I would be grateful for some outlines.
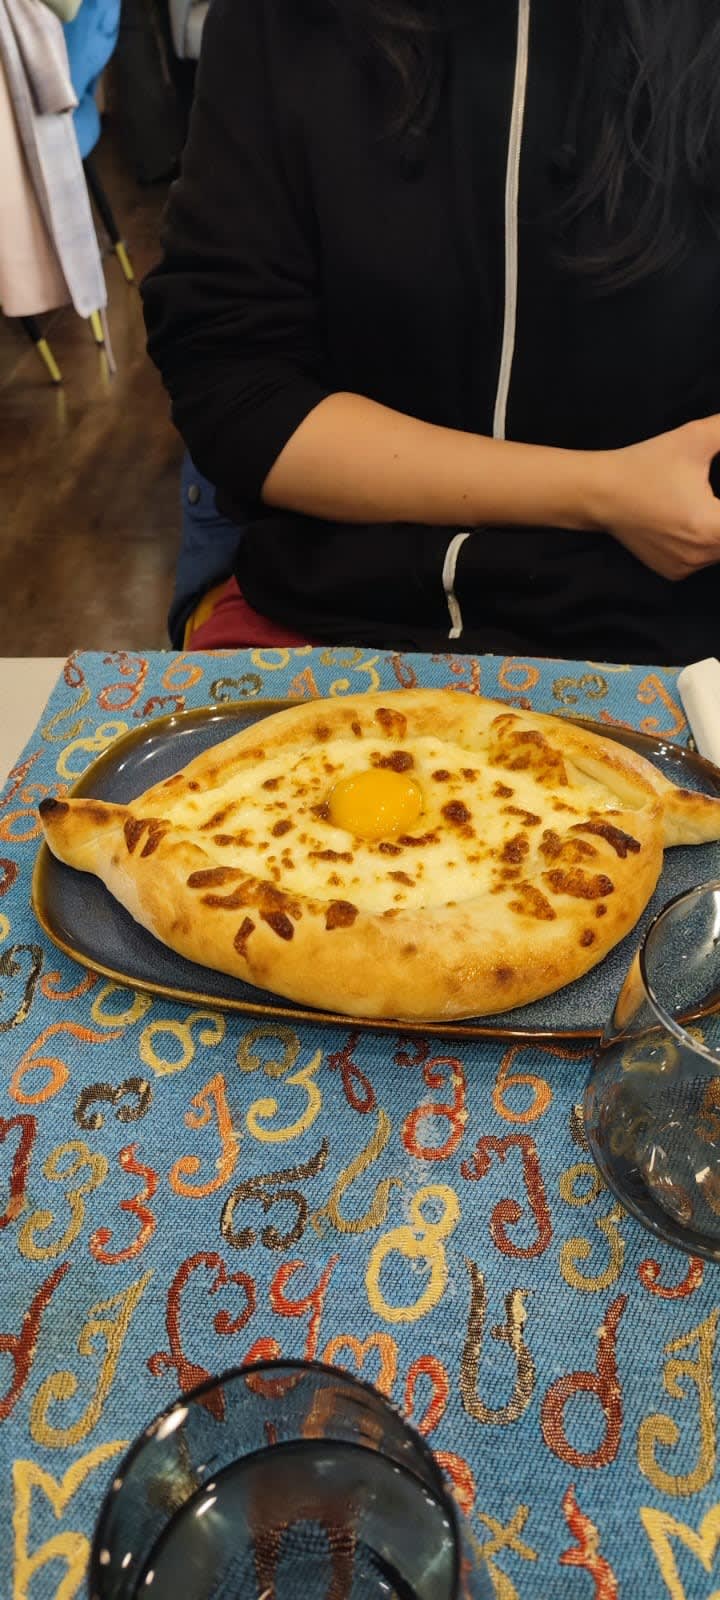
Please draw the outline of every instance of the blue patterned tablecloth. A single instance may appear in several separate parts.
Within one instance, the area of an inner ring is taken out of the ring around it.
[[[175,709],[249,697],[333,695],[420,683],[499,697],[509,703],[621,721],[682,741],[688,736],[673,670],[517,659],[402,656],[307,648],[198,655],[79,654],[71,658],[33,737],[0,794],[0,1594],[4,1600],[69,1600],[83,1592],[88,1546],[101,1495],[125,1446],[153,1413],[206,1375],[262,1354],[315,1356],[360,1370],[400,1404],[437,1450],[488,1556],[497,1600],[715,1600],[720,1593],[720,1492],[717,1479],[719,1270],[656,1244],[614,1203],[588,1159],[578,1112],[590,1057],[582,1046],[443,1041],[232,1016],[141,996],[81,970],[44,939],[29,908],[30,877],[39,837],[35,808],[43,794],[62,794],[118,733]]]

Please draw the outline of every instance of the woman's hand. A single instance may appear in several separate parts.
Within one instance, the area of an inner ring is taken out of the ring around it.
[[[687,424],[673,431],[633,446],[602,453],[596,459],[596,521],[643,563],[666,579],[678,581],[720,560],[720,499],[715,497],[708,478],[713,457],[720,453],[720,415]]]

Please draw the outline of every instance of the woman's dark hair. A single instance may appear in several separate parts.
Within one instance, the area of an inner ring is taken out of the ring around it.
[[[566,194],[558,215],[565,241],[562,254],[567,266],[607,290],[628,286],[678,263],[691,247],[699,219],[720,228],[720,7],[717,0],[576,0],[582,38],[579,71],[560,160],[564,165]],[[351,36],[376,63],[391,101],[390,130],[419,146],[432,124],[442,91],[449,27],[463,25],[461,0],[331,0]]]

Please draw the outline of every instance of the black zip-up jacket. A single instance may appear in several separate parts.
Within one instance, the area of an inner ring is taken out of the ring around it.
[[[347,525],[262,508],[260,486],[281,449],[308,412],[329,392],[350,390],[439,425],[569,448],[620,447],[720,410],[720,245],[707,228],[679,267],[604,297],[561,264],[555,218],[563,198],[580,47],[574,0],[477,0],[473,17],[453,31],[442,103],[425,146],[413,161],[401,139],[386,136],[386,119],[365,67],[331,16],[305,9],[304,0],[212,0],[182,176],[171,192],[162,261],[143,286],[150,348],[171,396],[174,418],[198,466],[217,487],[220,507],[247,528],[238,549],[235,575],[253,607],[322,641],[399,648],[481,650],[670,663],[719,653],[720,566],[673,585],[655,575],[608,535],[533,528],[456,529],[404,524]],[[519,205],[512,205],[513,162],[519,178]]]

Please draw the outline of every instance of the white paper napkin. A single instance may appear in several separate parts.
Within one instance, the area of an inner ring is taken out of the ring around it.
[[[715,658],[709,658],[685,667],[678,676],[678,690],[698,751],[720,767],[720,661]]]

